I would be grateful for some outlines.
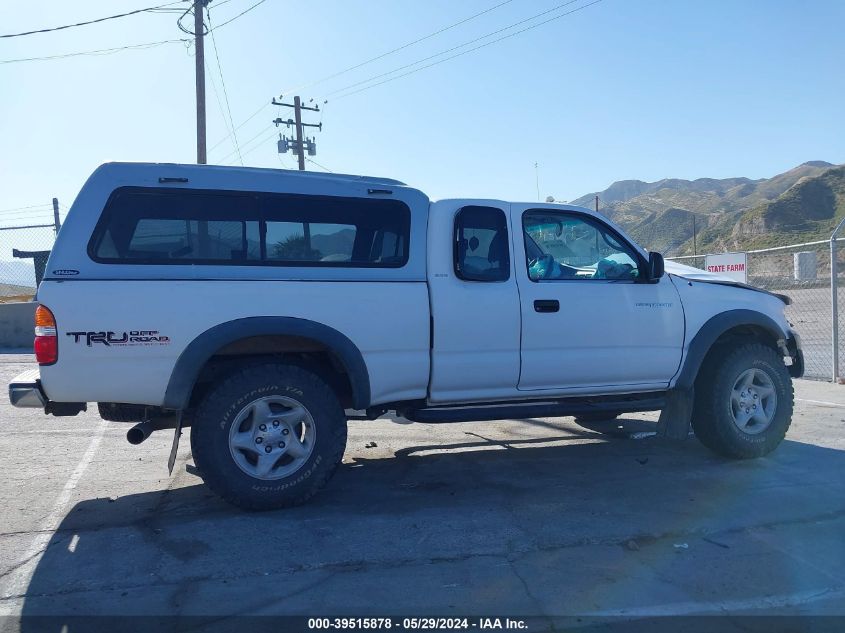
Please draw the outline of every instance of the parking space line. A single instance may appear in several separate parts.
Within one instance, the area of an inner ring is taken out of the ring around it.
[[[801,402],[841,408],[845,408],[845,404],[827,401],[823,401],[810,399],[795,398],[796,401]]]
[[[25,593],[41,555],[48,545],[64,517],[69,503],[76,487],[93,459],[102,440],[108,423],[102,420],[83,455],[65,484],[50,513],[43,519],[31,544],[16,566],[8,576],[0,598],[0,616],[17,615],[20,599]]]

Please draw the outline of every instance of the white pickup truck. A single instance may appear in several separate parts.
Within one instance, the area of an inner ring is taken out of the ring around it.
[[[710,449],[738,459],[764,455],[781,443],[794,410],[791,378],[803,374],[801,344],[783,314],[788,299],[687,267],[665,264],[659,254],[646,252],[607,219],[584,208],[565,205],[473,199],[430,200],[421,192],[395,180],[262,169],[186,165],[111,163],[98,168],[80,191],[58,236],[37,296],[35,352],[39,367],[16,378],[9,386],[12,405],[73,416],[95,401],[103,418],[136,423],[126,436],[137,444],[158,428],[175,428],[174,452],[181,428],[189,425],[193,458],[205,482],[225,499],[246,509],[276,508],[305,501],[330,478],[345,452],[347,419],[374,419],[390,411],[411,421],[440,422],[571,415],[579,419],[610,419],[624,412],[662,410],[657,430],[673,438],[687,438],[690,429]]]

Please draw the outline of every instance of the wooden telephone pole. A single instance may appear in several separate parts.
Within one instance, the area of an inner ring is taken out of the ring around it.
[[[280,151],[287,151],[288,145],[292,146],[293,152],[298,156],[298,168],[301,172],[305,170],[305,152],[307,151],[313,155],[316,151],[316,145],[313,139],[304,138],[303,131],[303,127],[313,127],[322,130],[322,123],[315,124],[303,123],[302,118],[302,110],[319,112],[319,106],[311,107],[302,105],[300,96],[295,96],[293,104],[284,103],[273,98],[272,105],[294,108],[294,120],[289,119],[285,120],[280,118],[273,120],[276,126],[283,124],[289,127],[294,126],[296,137],[288,143],[287,139],[284,140],[284,150],[280,149]]]
[[[195,60],[196,108],[197,154],[197,164],[207,164],[206,127],[205,66],[204,59],[204,26],[203,17],[205,7],[210,0],[194,0],[193,10],[194,14]]]

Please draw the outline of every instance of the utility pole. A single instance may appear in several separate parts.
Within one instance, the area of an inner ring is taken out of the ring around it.
[[[599,197],[597,194],[595,197],[595,212],[598,213],[599,211]]]
[[[299,96],[295,96],[294,99],[295,124],[296,132],[296,139],[299,150],[297,154],[298,156],[298,167],[300,171],[305,170],[305,162],[302,142],[303,140],[303,128],[301,116],[301,101]]]
[[[210,0],[194,0],[193,10],[194,14],[195,60],[196,106],[197,152],[197,164],[207,164],[206,129],[206,113],[204,47],[204,9]]]
[[[316,155],[316,144],[313,138],[309,139],[304,137],[303,128],[312,127],[322,130],[322,123],[314,124],[302,122],[302,110],[319,112],[319,106],[311,107],[302,105],[300,96],[295,96],[293,104],[286,103],[273,99],[272,105],[294,108],[294,119],[285,119],[278,118],[273,121],[276,126],[283,124],[288,127],[295,126],[295,139],[288,139],[284,137],[278,141],[279,153],[285,153],[291,148],[298,158],[298,170],[305,171],[305,151],[310,155]]]
[[[694,214],[693,216],[693,235],[694,255],[698,256],[697,255],[697,239],[696,218]]]
[[[52,202],[54,217],[54,225],[56,234],[58,234],[61,226],[59,212],[59,203],[57,198],[53,198]]]

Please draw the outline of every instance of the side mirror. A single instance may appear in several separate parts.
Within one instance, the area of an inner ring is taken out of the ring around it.
[[[659,252],[649,252],[648,269],[648,281],[655,281],[663,277],[665,270],[664,258]]]

